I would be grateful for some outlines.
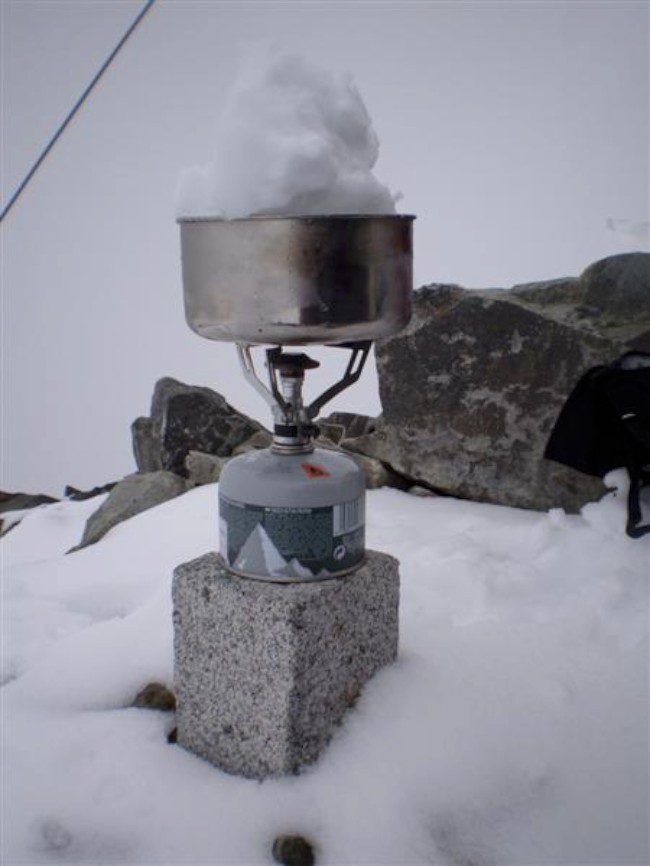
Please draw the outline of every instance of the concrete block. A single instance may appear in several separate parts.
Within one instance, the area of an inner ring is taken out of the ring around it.
[[[316,759],[367,681],[378,669],[396,659],[398,642],[399,562],[386,554],[368,551],[366,563],[349,575],[316,582],[283,584],[240,578],[227,570],[220,555],[212,552],[176,568],[173,583],[175,665],[174,677],[177,708],[178,743],[227,772],[251,778],[293,774]]]

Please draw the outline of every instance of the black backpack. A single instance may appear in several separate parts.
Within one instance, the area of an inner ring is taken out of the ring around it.
[[[628,470],[630,481],[626,533],[634,539],[650,532],[650,353],[628,352],[610,365],[593,367],[582,376],[565,402],[546,446],[545,457],[593,476],[602,477],[612,469],[624,467]]]

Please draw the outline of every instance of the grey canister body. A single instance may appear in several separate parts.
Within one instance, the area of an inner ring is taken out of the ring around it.
[[[279,453],[270,448],[246,453],[228,462],[221,475],[219,488],[220,551],[230,570],[243,576],[277,582],[294,582],[326,579],[349,572],[363,563],[365,552],[365,476],[353,459],[339,452],[317,449],[307,453]]]

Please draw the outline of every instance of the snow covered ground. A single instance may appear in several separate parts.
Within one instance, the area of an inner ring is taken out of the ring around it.
[[[649,618],[650,536],[632,542],[624,535],[625,474],[613,473],[619,489],[574,517],[559,511],[542,514],[439,498],[421,499],[386,488],[368,493],[368,546],[398,556],[402,565],[400,659],[373,679],[320,761],[301,776],[259,783],[228,776],[165,740],[174,723],[172,715],[128,707],[147,682],[172,682],[171,572],[174,566],[216,546],[216,486],[203,487],[121,524],[95,546],[64,556],[80,539],[86,518],[101,500],[63,502],[35,509],[3,539],[3,864],[270,864],[272,839],[281,832],[299,832],[314,840],[319,864],[443,864],[449,866],[645,864],[649,863]]]

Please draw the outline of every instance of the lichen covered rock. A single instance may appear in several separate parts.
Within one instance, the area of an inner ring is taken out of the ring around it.
[[[427,486],[463,498],[542,510],[558,505],[572,511],[603,492],[602,482],[543,459],[544,447],[562,405],[580,376],[592,366],[612,361],[628,348],[650,348],[650,255],[641,253],[613,257],[592,265],[580,277],[522,286],[509,290],[467,290],[455,285],[428,285],[415,293],[413,319],[404,331],[377,344],[376,355],[383,414],[374,433],[356,439],[356,448],[389,464],[397,472]]]

